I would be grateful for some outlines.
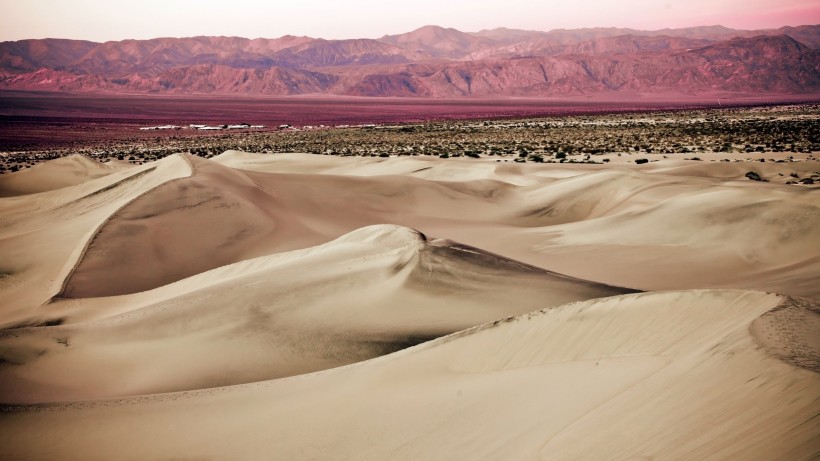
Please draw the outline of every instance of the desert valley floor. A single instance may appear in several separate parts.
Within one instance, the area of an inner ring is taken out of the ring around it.
[[[551,460],[818,459],[820,452],[820,189],[815,185],[785,184],[787,179],[820,173],[820,163],[808,153],[766,153],[783,162],[712,161],[737,154],[703,155],[700,163],[670,157],[639,165],[613,154],[608,164],[513,163],[489,158],[357,157],[229,151],[208,159],[181,153],[139,165],[114,160],[103,164],[78,154],[48,161],[0,178],[0,459],[148,460],[263,459]]]

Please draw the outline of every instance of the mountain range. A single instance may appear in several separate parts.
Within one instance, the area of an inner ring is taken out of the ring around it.
[[[326,40],[307,37],[285,36],[276,39],[225,37],[166,38],[97,42],[60,39],[35,39],[0,43],[0,89],[78,92],[186,94],[281,95],[322,94],[326,95],[428,97],[499,96],[551,97],[627,93],[666,94],[695,94],[715,92],[738,92],[796,94],[820,94],[820,24],[767,30],[738,30],[715,26],[647,31],[614,28],[562,29],[543,32],[500,28],[471,33],[429,25],[407,33],[372,39]]]

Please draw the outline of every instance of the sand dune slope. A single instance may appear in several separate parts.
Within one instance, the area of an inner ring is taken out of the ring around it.
[[[92,160],[85,156],[79,155],[71,155],[37,165],[14,174],[0,176],[0,197],[5,197],[31,194],[64,188],[75,185],[120,171],[130,167],[117,163],[102,163]]]
[[[803,346],[820,332],[799,330],[799,318],[810,318],[816,327],[817,303],[755,292],[705,290],[628,295],[568,305],[478,327],[387,356],[340,369],[254,384],[202,391],[83,403],[65,406],[6,408],[0,420],[0,441],[10,459],[361,459],[657,459],[750,459],[812,459],[820,454],[817,445],[820,374],[780,359],[786,339],[810,358],[818,350]],[[768,317],[761,333],[750,334],[750,324],[774,307],[793,314]]]
[[[783,183],[809,177],[820,170],[820,165],[812,161],[806,161],[805,157],[797,154],[803,161],[785,161],[781,158],[782,163],[777,163],[771,159],[767,162],[721,162],[717,163],[685,162],[678,164],[661,165],[652,172],[670,176],[708,177],[726,180],[738,180],[743,181],[747,180],[746,175],[749,171],[758,174],[760,178],[773,183]],[[767,159],[767,155],[759,155],[759,158]]]
[[[242,173],[206,160],[190,157],[194,170],[191,176],[157,186],[116,212],[96,234],[79,264],[68,280],[61,296],[68,298],[79,298],[118,295],[148,290],[223,265],[280,250],[307,246],[303,236],[309,233],[296,217],[285,214],[275,195],[267,192]]]
[[[3,402],[66,401],[195,389],[278,378],[340,366],[378,356],[489,321],[567,302],[623,294],[627,290],[569,278],[449,241],[431,240],[408,228],[384,225],[360,229],[322,246],[243,261],[206,272],[157,289],[133,295],[77,301],[55,300],[51,309],[70,312],[69,325],[10,330],[0,336],[0,380]]]
[[[644,209],[668,198],[694,191],[700,188],[714,186],[712,182],[696,178],[683,179],[650,174],[634,171],[613,169],[605,171],[577,172],[573,175],[553,182],[522,188],[521,193],[521,206],[514,210],[509,217],[510,223],[524,227],[543,227],[589,220]]]
[[[63,313],[51,313],[39,308],[63,289],[63,282],[71,272],[76,262],[81,259],[87,243],[115,211],[157,186],[192,173],[189,164],[183,157],[175,156],[154,163],[125,169],[96,179],[89,179],[74,186],[36,194],[0,199],[0,303],[0,325],[6,327],[22,323],[62,322]],[[51,162],[42,165],[49,168]]]
[[[492,180],[517,185],[526,185],[545,182],[544,178],[534,175],[523,174],[520,168],[515,165],[461,158],[455,158],[444,161],[437,157],[421,156],[410,156],[394,158],[366,157],[341,157],[291,153],[271,155],[250,153],[239,151],[228,151],[211,159],[216,162],[237,169],[265,173],[290,173],[361,177],[386,176],[406,176],[436,181],[463,181]]]
[[[789,171],[801,177],[818,168],[815,162],[776,163],[744,162],[738,163],[665,161],[646,165],[512,164],[479,159],[381,158],[340,158],[302,154],[260,155],[231,151],[214,160],[241,169],[259,183],[295,192],[280,194],[292,209],[310,209],[313,216],[322,216],[336,235],[367,224],[396,223],[444,236],[550,270],[582,278],[647,290],[700,288],[704,287],[760,289],[820,299],[820,286],[815,282],[820,276],[820,200],[817,189],[747,180],[742,171],[755,171],[764,177],[789,177]],[[348,213],[339,213],[346,203],[357,203]],[[319,195],[323,190],[332,190],[336,193]],[[292,183],[313,185],[300,188]]]
[[[541,217],[526,216],[529,231],[525,238],[554,270],[582,277],[654,290],[687,287],[749,287],[814,297],[820,296],[817,278],[820,274],[820,197],[815,190],[784,186],[763,186],[747,187],[747,183],[708,184],[699,179],[692,180],[635,173],[597,172],[582,177],[565,180],[560,183],[585,181],[585,190],[564,200],[548,200]],[[583,265],[584,258],[594,256],[597,262],[595,266]]]
[[[817,189],[746,180],[741,164],[658,162],[641,165],[522,164],[485,159],[361,158],[228,152],[211,161],[178,154],[154,163],[107,172],[81,158],[68,158],[7,177],[0,209],[0,403],[0,459],[443,459],[593,459],[819,459],[820,405],[820,202]],[[754,163],[763,178],[803,176],[814,167],[806,165]],[[687,290],[636,294],[621,287]],[[722,288],[768,290],[815,299]]]
[[[67,298],[84,298],[128,294],[155,288],[213,268],[262,255],[308,247],[325,242],[363,226],[386,223],[427,227],[427,223],[456,220],[478,222],[500,212],[499,206],[509,185],[497,181],[435,182],[410,177],[386,176],[363,178],[330,175],[270,174],[236,170],[209,160],[192,158],[194,169],[192,176],[164,184],[149,191],[113,214],[94,236],[77,267],[67,281],[61,296]]]
[[[501,164],[480,160],[415,158],[353,159],[293,154],[264,156],[230,151],[214,161],[192,158],[184,179],[146,172],[152,182],[114,180],[120,176],[186,162],[179,156],[54,192],[0,200],[0,209],[14,238],[0,241],[5,246],[0,290],[32,298],[26,305],[39,305],[56,293],[36,297],[20,283],[23,267],[33,271],[68,250],[81,258],[60,292],[63,297],[79,299],[132,293],[156,288],[210,269],[249,258],[322,244],[362,226],[390,223],[414,228],[430,235],[446,237],[549,270],[581,278],[647,290],[709,287],[761,289],[818,298],[820,205],[815,189],[718,178],[727,164],[701,163],[683,175],[673,167],[636,171],[624,166],[601,171],[602,165],[567,165]],[[95,200],[118,194],[128,186],[131,200],[101,211],[81,227],[79,220],[93,216],[86,212]],[[66,228],[51,229],[52,220],[86,236],[68,244]],[[35,221],[50,235],[18,231]],[[104,189],[92,199],[70,192],[96,188]],[[45,279],[50,285],[63,283],[57,269]],[[754,168],[785,168],[784,164],[765,164]],[[45,242],[52,249],[33,252]],[[52,214],[58,209],[80,213]],[[424,174],[449,180],[421,178]],[[26,315],[5,324],[25,321]]]

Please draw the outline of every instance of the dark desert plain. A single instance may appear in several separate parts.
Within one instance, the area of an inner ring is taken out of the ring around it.
[[[820,448],[820,25],[745,30],[714,26],[650,31],[609,28],[539,31],[496,29],[469,33],[433,26],[375,39],[193,37],[99,42],[51,39],[0,42],[0,460],[817,460]]]
[[[74,144],[84,145],[116,140],[133,140],[172,137],[201,137],[225,135],[192,130],[180,131],[139,131],[140,127],[173,124],[186,127],[191,124],[218,125],[236,123],[263,125],[269,131],[286,124],[298,127],[324,125],[328,127],[343,125],[415,123],[434,121],[457,120],[505,119],[548,116],[609,114],[709,108],[766,106],[820,101],[820,95],[715,93],[711,95],[598,95],[585,97],[521,98],[440,98],[354,97],[315,95],[296,97],[276,97],[209,95],[134,95],[39,92],[11,90],[0,92],[0,149],[25,151],[58,148]]]

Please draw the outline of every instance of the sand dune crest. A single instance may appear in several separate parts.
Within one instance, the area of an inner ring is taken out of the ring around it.
[[[0,197],[6,197],[32,194],[59,189],[80,184],[89,180],[102,177],[130,167],[117,163],[100,163],[82,155],[70,155],[46,162],[21,171],[16,174],[0,176]]]
[[[63,298],[80,298],[117,295],[151,289],[212,268],[264,254],[288,245],[288,240],[308,231],[297,220],[285,216],[275,196],[262,189],[242,173],[208,161],[192,158],[194,172],[191,176],[163,184],[133,201],[113,215],[95,237],[62,293]]]
[[[95,179],[90,179],[74,186],[27,196],[0,198],[0,212],[9,220],[0,220],[0,273],[4,274],[0,288],[0,322],[5,326],[60,322],[65,313],[39,308],[62,291],[64,282],[84,253],[86,246],[103,224],[120,208],[151,189],[170,180],[190,174],[190,167],[182,157],[175,156],[154,163],[129,168]]]
[[[14,366],[0,368],[0,382],[6,402],[31,402],[89,399],[214,387],[290,376],[335,367],[372,358],[488,321],[572,301],[615,295],[631,291],[570,278],[442,239],[429,241],[418,231],[390,224],[364,227],[321,246],[247,260],[217,268],[156,289],[130,295],[85,300],[78,305],[71,300],[56,300],[53,309],[70,308],[76,319],[65,325],[14,330],[0,337],[0,359]]]

